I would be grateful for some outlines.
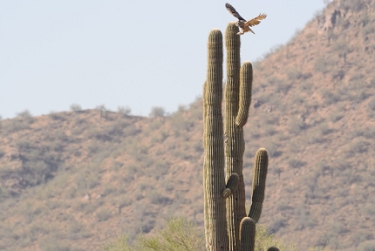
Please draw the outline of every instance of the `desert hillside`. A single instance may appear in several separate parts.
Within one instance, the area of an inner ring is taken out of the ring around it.
[[[312,246],[327,247],[331,250],[374,250],[367,248],[375,247],[375,107],[375,0],[336,0],[331,3],[286,44],[277,48],[254,65],[253,97],[248,123],[245,128],[246,149],[244,162],[246,190],[249,197],[253,156],[258,148],[265,147],[269,151],[270,161],[263,215],[260,222],[277,236],[298,244],[302,251]],[[195,102],[168,116],[156,112],[153,117],[134,117],[121,111],[113,112],[104,109],[78,110],[33,117],[27,112],[20,113],[15,119],[0,120],[0,250],[100,250],[103,245],[124,232],[131,238],[141,233],[150,234],[164,226],[166,218],[172,215],[183,216],[203,226],[202,166],[203,162],[202,133],[202,102],[199,97]]]

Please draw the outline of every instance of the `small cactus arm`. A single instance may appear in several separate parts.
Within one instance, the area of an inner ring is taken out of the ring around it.
[[[262,148],[257,151],[255,156],[254,165],[254,170],[252,187],[252,202],[249,214],[248,216],[252,218],[257,224],[261,215],[263,202],[264,201],[265,189],[266,179],[268,168],[268,155],[266,149]]]
[[[255,240],[256,228],[255,221],[249,217],[245,217],[241,220],[240,227],[240,235],[241,247],[241,251],[253,251],[255,247]]]

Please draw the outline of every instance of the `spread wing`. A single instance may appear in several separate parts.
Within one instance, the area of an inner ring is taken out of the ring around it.
[[[256,17],[250,20],[245,23],[245,26],[247,26],[251,27],[259,24],[260,22],[260,20],[262,20],[266,18],[268,16],[265,14],[261,14]]]
[[[226,3],[225,6],[230,13],[235,17],[238,19],[246,22],[246,20],[242,17],[241,16],[235,9],[233,6],[228,3]]]

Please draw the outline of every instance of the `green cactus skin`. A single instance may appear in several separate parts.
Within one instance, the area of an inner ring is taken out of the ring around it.
[[[240,72],[240,82],[239,103],[239,110],[236,119],[236,125],[240,127],[242,127],[246,124],[248,117],[249,109],[251,102],[251,95],[253,76],[253,71],[252,66],[250,62],[245,62],[242,66]]]
[[[266,149],[262,148],[257,151],[255,156],[254,165],[254,170],[253,179],[252,186],[253,184],[252,191],[252,202],[250,210],[249,215],[256,223],[258,222],[262,211],[262,207],[264,199],[266,180],[267,173],[268,169],[268,155]]]
[[[255,221],[249,217],[244,217],[241,222],[240,225],[240,235],[241,247],[241,251],[254,251],[255,245],[256,225]]]
[[[228,241],[226,221],[226,213],[225,200],[221,195],[222,191],[226,188],[224,173],[224,161],[223,130],[221,106],[222,96],[222,67],[223,60],[222,35],[221,31],[215,29],[210,32],[208,43],[208,65],[207,78],[204,89],[204,144],[204,152],[205,152],[203,173],[204,197],[204,208],[206,244],[206,249],[210,251],[223,250],[228,250]]]

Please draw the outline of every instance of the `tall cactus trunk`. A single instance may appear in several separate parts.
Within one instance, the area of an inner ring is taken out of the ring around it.
[[[243,128],[236,125],[236,118],[238,113],[239,107],[240,75],[240,36],[237,35],[238,29],[234,24],[229,24],[226,30],[225,38],[227,56],[226,61],[227,69],[225,89],[225,112],[224,133],[227,138],[225,144],[226,177],[230,177],[232,173],[237,173],[239,177],[238,188],[236,192],[232,196],[227,199],[227,218],[229,242],[229,250],[234,251],[239,250],[239,226],[242,219],[246,216],[245,201],[245,192],[242,169],[243,165],[244,142],[243,135]]]
[[[218,30],[212,30],[209,36],[208,47],[208,66],[207,79],[205,83],[204,90],[204,149],[205,149],[203,177],[204,177],[204,212],[205,220],[206,250],[228,250],[228,237],[226,231],[226,215],[225,199],[220,195],[225,188],[224,165],[223,130],[221,106],[222,98],[222,79],[223,75],[222,70],[223,55],[222,42],[222,33]]]

